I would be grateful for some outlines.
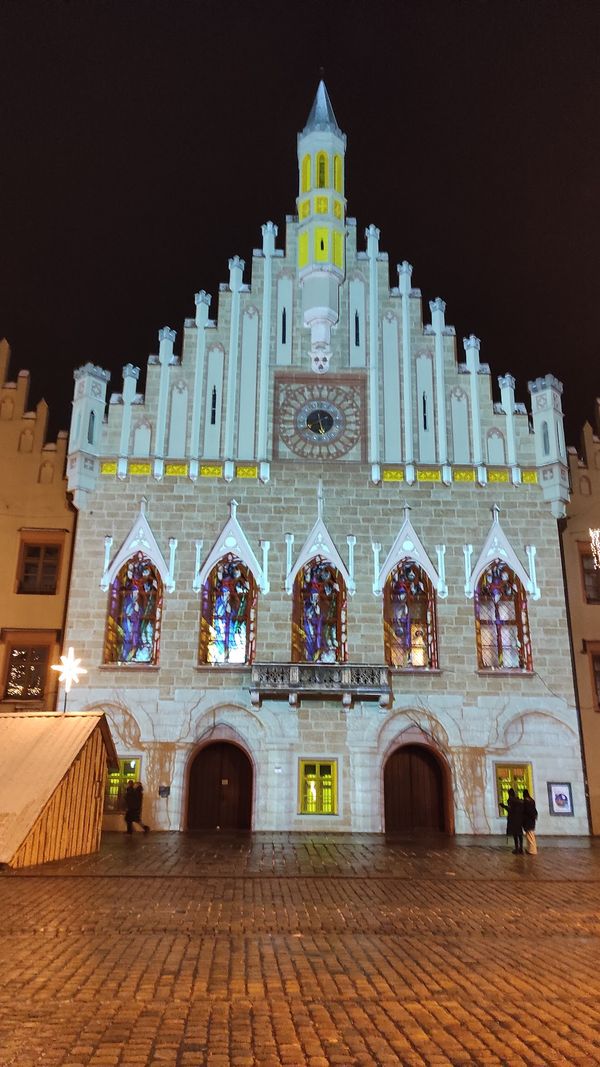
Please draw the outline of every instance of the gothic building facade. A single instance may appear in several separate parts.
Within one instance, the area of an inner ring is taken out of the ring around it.
[[[298,142],[298,196],[280,245],[277,225],[267,221],[249,271],[237,254],[229,262],[229,281],[220,286],[217,318],[210,318],[210,296],[199,291],[179,344],[171,328],[160,329],[158,354],[149,357],[143,394],[137,366],[124,367],[122,389],[107,396],[109,374],[91,363],[76,371],[67,471],[79,520],[66,636],[89,671],[70,705],[107,712],[122,767],[111,783],[111,806],[116,811],[125,779],[142,777],[156,828],[394,831],[426,829],[475,834],[502,832],[507,789],[528,787],[539,799],[540,833],[587,833],[586,803],[571,669],[557,525],[569,494],[560,383],[550,375],[529,383],[531,415],[516,398],[514,377],[501,376],[497,394],[475,336],[465,339],[463,359],[439,297],[425,311],[408,262],[401,262],[393,279],[374,224],[359,238],[356,220],[347,214],[344,182],[346,142],[322,82]]]

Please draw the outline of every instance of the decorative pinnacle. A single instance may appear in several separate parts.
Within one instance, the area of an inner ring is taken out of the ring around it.
[[[203,304],[210,306],[211,300],[211,295],[204,291],[205,290],[201,290],[195,294],[194,298],[196,306]]]
[[[128,364],[123,367],[122,374],[123,379],[132,378],[138,381],[140,372],[139,368],[131,364]]]
[[[509,372],[504,376],[498,376],[498,382],[500,389],[510,389],[514,391],[516,384],[516,380]]]
[[[463,338],[463,343],[465,351],[469,349],[475,349],[479,352],[481,343],[480,339],[473,334],[470,334],[468,338]]]
[[[445,313],[446,308],[446,304],[442,298],[438,297],[428,303],[432,314],[437,311]]]
[[[165,326],[158,331],[158,336],[159,342],[168,341],[174,344],[176,337],[176,331],[167,326]]]

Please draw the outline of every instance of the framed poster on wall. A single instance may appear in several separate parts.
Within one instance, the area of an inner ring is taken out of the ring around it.
[[[548,782],[549,811],[551,815],[558,816],[574,816],[571,783],[560,783]]]

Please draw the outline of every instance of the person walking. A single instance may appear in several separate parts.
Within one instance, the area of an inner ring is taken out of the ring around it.
[[[514,844],[513,854],[523,854],[523,801],[517,797],[515,790],[511,787],[508,791],[508,797],[507,804],[500,802],[500,807],[504,808],[507,812],[507,826],[506,830],[507,836],[513,836]]]
[[[535,827],[538,814],[534,799],[531,796],[527,789],[523,789],[523,829],[526,840],[526,852],[530,855],[537,855],[537,845],[535,831]]]
[[[133,781],[129,781],[128,785],[125,792],[125,819],[127,827],[126,834],[133,834],[133,825],[137,824],[143,829],[144,833],[148,833],[150,828],[142,822],[143,788],[142,783],[138,782],[134,785]]]

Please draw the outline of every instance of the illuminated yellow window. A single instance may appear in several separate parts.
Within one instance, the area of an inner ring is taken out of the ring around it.
[[[337,192],[341,193],[343,192],[342,183],[342,161],[340,155],[334,155],[334,187]]]
[[[326,214],[328,211],[328,206],[329,202],[327,197],[317,196],[315,202],[315,210],[317,214]]]
[[[302,161],[301,170],[301,191],[306,192],[310,190],[311,174],[311,160],[310,155],[305,155]]]
[[[317,228],[315,231],[314,257],[316,262],[329,261],[329,231],[325,228]]]
[[[117,813],[125,810],[125,791],[129,781],[139,782],[141,758],[119,758],[119,771],[110,772],[107,776],[104,809],[105,813]]]
[[[316,184],[318,188],[326,188],[328,185],[328,159],[326,153],[322,152],[317,154],[316,163],[317,180]]]
[[[506,805],[508,800],[508,789],[513,788],[520,799],[525,788],[533,795],[532,765],[528,763],[518,764],[495,764],[498,815],[506,815],[505,809],[499,805]]]
[[[310,213],[310,200],[307,199],[300,204],[299,211],[299,215],[300,219],[306,218]]]
[[[343,269],[343,235],[337,231],[333,233],[333,261],[336,266]]]
[[[333,206],[334,210],[334,214],[336,218],[341,219],[343,218],[343,209],[342,204],[339,200],[334,200],[334,204]]]
[[[298,263],[300,269],[308,265],[308,233],[304,232],[299,235],[298,242]]]
[[[332,815],[337,814],[337,760],[331,760],[325,761],[299,760],[299,814]]]

